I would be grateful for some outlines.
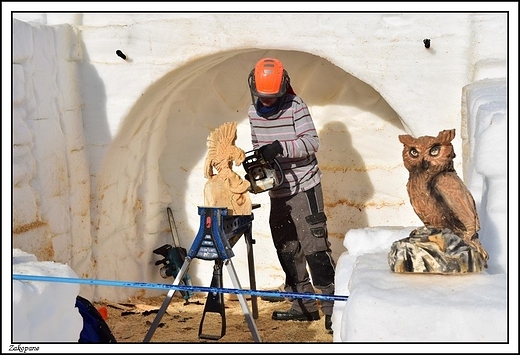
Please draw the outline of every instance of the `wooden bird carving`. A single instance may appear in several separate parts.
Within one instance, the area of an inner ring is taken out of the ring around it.
[[[407,189],[412,207],[425,226],[441,229],[448,228],[462,239],[469,245],[475,247],[485,262],[490,258],[478,239],[478,232],[481,228],[474,200],[470,192],[455,171],[453,161],[456,156],[451,142],[455,136],[455,129],[440,131],[437,137],[425,136],[415,138],[409,135],[400,135],[399,140],[404,146],[402,153],[404,164],[409,173],[409,179],[407,185]]]
[[[241,165],[245,158],[245,152],[235,145],[237,134],[236,122],[226,122],[211,132],[207,139],[207,144],[208,152],[205,160],[204,177],[208,179],[205,185],[204,191],[205,205],[209,207],[228,207],[228,215],[251,215],[252,205],[249,194],[250,182],[243,179],[232,170],[234,161],[236,166]]]

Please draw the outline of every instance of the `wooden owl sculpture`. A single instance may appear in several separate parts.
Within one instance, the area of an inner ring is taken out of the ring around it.
[[[407,185],[407,189],[412,207],[425,226],[441,229],[448,228],[480,253],[484,261],[488,260],[489,256],[478,240],[478,232],[480,228],[479,220],[474,199],[469,191],[454,169],[453,160],[456,156],[451,142],[455,136],[455,129],[440,131],[437,137],[423,136],[416,138],[409,135],[400,135],[399,140],[404,146],[402,153],[404,164],[409,173],[409,179]]]

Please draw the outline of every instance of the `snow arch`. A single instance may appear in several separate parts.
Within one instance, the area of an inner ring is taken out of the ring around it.
[[[165,209],[168,205],[172,208],[183,247],[189,247],[198,230],[197,206],[203,204],[203,188],[205,181],[202,170],[206,151],[206,138],[212,130],[227,121],[237,121],[238,137],[236,145],[247,151],[251,149],[247,109],[252,100],[246,82],[249,72],[259,58],[269,56],[280,58],[288,70],[293,88],[308,104],[320,136],[321,146],[318,157],[322,171],[326,207],[329,218],[329,231],[336,258],[344,251],[343,238],[348,229],[379,225],[410,225],[416,217],[407,201],[405,186],[407,173],[401,166],[401,146],[396,136],[405,130],[397,114],[373,88],[325,59],[305,52],[249,49],[219,53],[192,61],[168,73],[148,88],[125,117],[107,153],[100,171],[97,189],[97,210],[94,258],[97,262],[97,277],[101,279],[127,279],[126,274],[136,276],[136,281],[161,281],[152,250],[171,240]],[[256,266],[263,271],[257,283],[258,287],[276,286],[284,282],[270,238],[268,223],[268,194],[252,195],[253,202],[262,204],[255,212],[254,236],[257,240],[255,254],[262,255]],[[201,262],[190,265],[195,282],[208,282],[203,278],[211,276],[212,263]],[[237,251],[234,261],[241,279],[247,281],[246,253]],[[118,269],[104,267],[104,262],[117,258]],[[118,295],[101,295],[111,299],[127,297],[118,289]],[[102,288],[99,292],[116,292]]]

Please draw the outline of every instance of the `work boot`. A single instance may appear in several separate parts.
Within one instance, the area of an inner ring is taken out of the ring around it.
[[[333,334],[332,325],[331,315],[325,315],[325,329],[328,330],[329,334]]]
[[[285,298],[276,296],[261,296],[261,300],[263,300],[269,302],[281,302],[285,301]]]
[[[308,312],[301,312],[294,310],[292,308],[286,311],[274,311],[272,315],[272,320],[284,320],[307,321],[312,321],[319,320],[320,316],[318,311]]]
[[[285,301],[285,298],[281,296],[275,295],[271,296],[262,296],[260,297],[261,299],[262,300],[270,302],[280,302]],[[284,292],[284,289],[285,285],[283,284],[280,286],[275,290],[268,290],[269,292],[278,293]]]

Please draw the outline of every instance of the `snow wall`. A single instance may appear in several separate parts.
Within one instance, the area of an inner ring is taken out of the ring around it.
[[[45,260],[69,264],[79,277],[163,283],[152,250],[172,240],[165,208],[171,206],[183,246],[189,248],[200,226],[196,207],[203,204],[203,168],[208,133],[226,121],[238,122],[238,146],[247,151],[251,149],[247,112],[251,100],[246,78],[259,57],[276,56],[284,63],[296,91],[308,103],[320,136],[319,162],[323,173],[324,198],[335,259],[347,251],[343,241],[348,230],[381,226],[421,225],[410,205],[405,187],[408,175],[402,163],[398,134],[435,135],[441,130],[455,128],[456,170],[465,178],[480,208],[484,190],[483,177],[476,172],[471,158],[475,147],[476,122],[470,122],[465,87],[496,80],[501,91],[507,75],[507,13],[410,13],[226,14],[196,13],[134,14],[13,14],[13,79],[13,175],[12,246]],[[254,211],[253,230],[257,289],[278,287],[284,281],[268,231],[268,194],[252,195],[252,201],[262,206]],[[121,301],[134,294],[153,296],[159,291],[81,286],[86,298]],[[209,285],[214,264],[195,259],[189,268],[194,284]],[[245,243],[236,243],[233,261],[243,287],[249,287]],[[491,260],[491,271],[504,272],[507,261],[505,255],[507,236],[500,236],[501,253]],[[278,23],[268,33],[262,28],[266,21]],[[497,242],[482,239],[486,248]],[[118,49],[126,55],[125,60],[115,54]],[[226,273],[223,285],[230,286]],[[431,39],[427,49],[423,39]]]

